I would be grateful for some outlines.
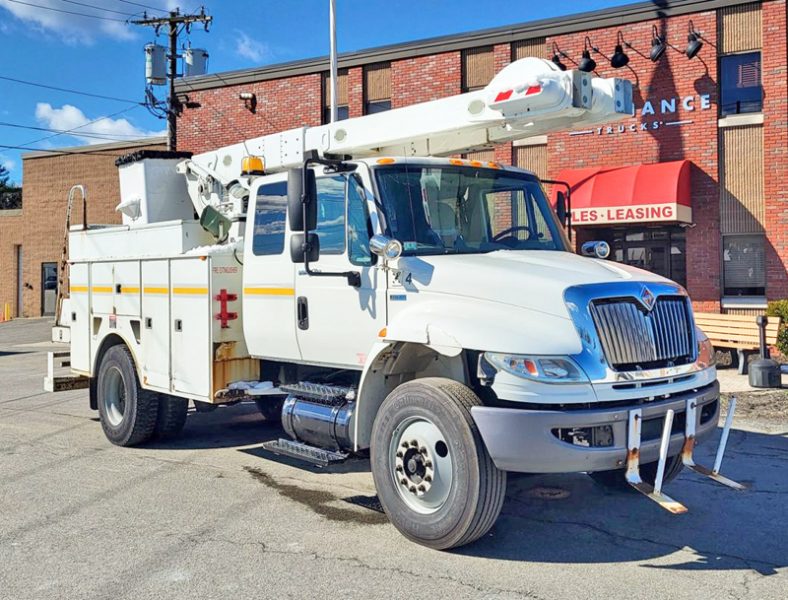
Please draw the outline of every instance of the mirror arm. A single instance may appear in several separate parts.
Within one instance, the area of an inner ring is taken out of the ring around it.
[[[571,204],[571,187],[569,183],[565,181],[559,180],[541,179],[541,183],[547,183],[553,185],[560,185],[566,187],[566,205],[567,217],[566,224],[568,237],[570,242],[572,241],[572,227]]]
[[[311,245],[309,241],[308,231],[304,231],[304,241],[302,245],[302,250],[304,253],[304,268],[308,276],[321,277],[346,277],[349,285],[358,289],[361,285],[361,274],[357,271],[335,272],[324,272],[312,270],[309,264],[309,254],[311,250]],[[316,151],[311,151],[304,161],[302,173],[302,194],[301,198],[302,208],[303,222],[306,228],[308,222],[307,219],[307,170],[311,163],[333,164],[337,161],[323,161],[318,158]],[[317,202],[317,197],[312,200]]]

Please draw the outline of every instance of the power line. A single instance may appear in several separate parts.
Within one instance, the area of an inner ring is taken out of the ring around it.
[[[74,0],[60,0],[63,2],[79,6],[90,8],[107,12],[131,17],[136,15],[132,13],[125,12],[109,9],[91,4],[81,2]]]
[[[104,139],[108,141],[124,141],[116,138],[127,138],[136,139],[140,137],[139,134],[117,134],[96,132],[90,131],[92,132],[81,132],[75,135],[82,137],[96,139]],[[24,125],[0,121],[0,127],[5,127],[30,130],[47,132],[51,133],[66,134],[67,130],[49,128]]]
[[[116,0],[126,4],[137,6],[143,8],[160,12],[164,13],[168,12],[164,9],[155,7],[147,5],[142,3],[136,2],[129,0]]]
[[[13,3],[56,12],[101,20],[126,23],[127,19],[122,19],[91,14],[67,10],[32,3],[19,0],[7,0]]]
[[[112,118],[138,108],[137,106],[131,106],[112,114],[98,118],[71,129],[63,131],[63,133],[58,133],[28,142],[22,145],[23,147],[38,143],[57,137],[61,135],[73,133],[73,132],[106,119]]]
[[[0,148],[4,149],[19,150],[24,150],[36,152],[48,153],[64,155],[82,155],[86,154],[117,157],[125,155],[127,153],[112,153],[99,149],[93,151],[89,150],[81,150],[75,151],[51,149],[44,149],[30,148],[22,146],[16,146],[0,144]]]
[[[87,92],[43,84],[19,79],[5,76],[0,76],[0,80],[4,80],[26,85],[74,94],[101,99],[140,105],[145,104],[142,102],[126,99]]]

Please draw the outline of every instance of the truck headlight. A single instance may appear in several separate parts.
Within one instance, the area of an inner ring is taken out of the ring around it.
[[[550,356],[529,356],[489,352],[485,352],[484,357],[495,368],[500,371],[505,371],[516,376],[545,383],[565,383],[588,382],[588,377],[576,363],[570,357]]]
[[[702,368],[707,368],[716,365],[716,354],[712,343],[703,331],[696,328],[698,344],[698,357],[697,361]]]

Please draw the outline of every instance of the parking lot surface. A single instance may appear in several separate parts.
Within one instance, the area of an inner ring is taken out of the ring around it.
[[[779,411],[766,418],[751,410],[735,421],[723,467],[725,474],[750,486],[748,492],[735,492],[685,472],[665,490],[689,507],[689,513],[674,517],[636,493],[604,491],[585,476],[512,476],[503,513],[491,533],[473,545],[450,552],[435,552],[406,541],[374,507],[374,489],[366,460],[357,459],[324,471],[303,469],[268,459],[259,445],[280,435],[278,428],[263,423],[252,404],[224,407],[208,414],[191,412],[181,438],[130,449],[114,447],[105,440],[96,414],[89,409],[86,389],[56,394],[42,392],[49,324],[43,320],[0,323],[0,599],[88,598],[233,598],[532,598],[688,598],[785,599],[788,591],[788,424]],[[710,465],[716,443],[701,447],[695,456]]]

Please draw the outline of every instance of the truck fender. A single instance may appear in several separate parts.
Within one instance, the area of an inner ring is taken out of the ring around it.
[[[424,377],[445,377],[467,384],[463,350],[451,346],[433,346],[427,343],[416,343],[409,341],[387,339],[375,344],[370,351],[361,376],[355,409],[353,442],[355,452],[369,447],[372,427],[379,408],[388,395],[398,386],[407,381]]]

